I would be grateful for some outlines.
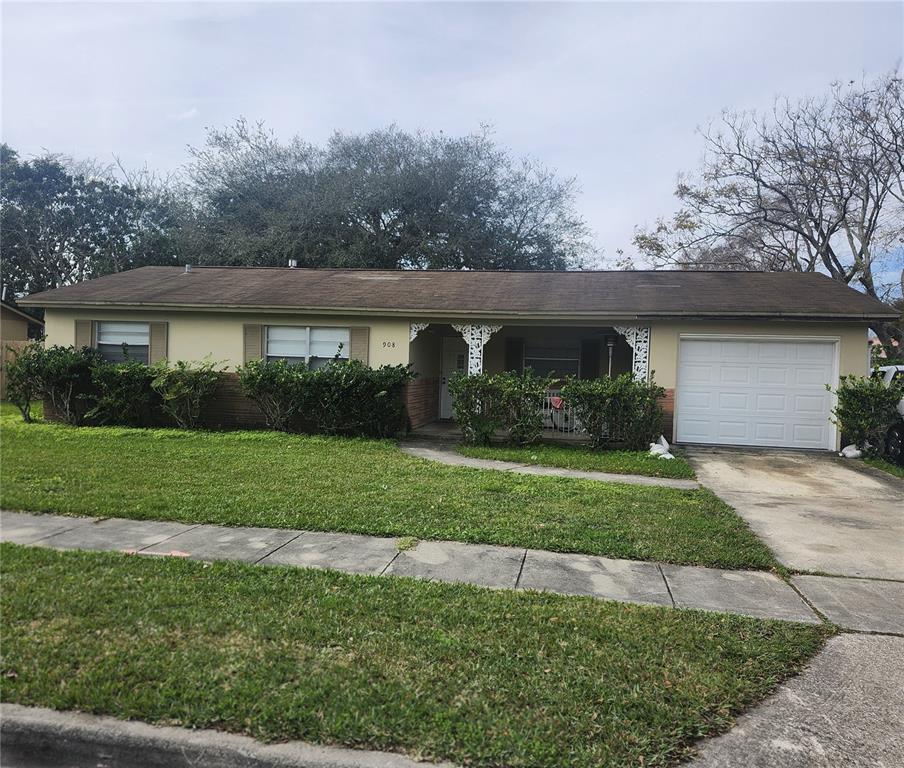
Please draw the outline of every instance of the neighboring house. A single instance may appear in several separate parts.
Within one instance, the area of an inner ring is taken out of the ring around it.
[[[0,300],[0,400],[5,399],[6,395],[6,379],[5,370],[7,362],[15,353],[15,351],[25,345],[29,339],[36,339],[41,337],[44,325],[41,321],[22,311],[15,305],[5,300]]]
[[[40,338],[43,332],[44,323],[31,315],[26,313],[10,302],[3,299],[0,303],[0,338],[4,341],[23,341]]]
[[[146,267],[31,296],[21,304],[44,307],[48,344],[95,346],[116,360],[126,342],[131,356],[144,360],[196,360],[208,357],[233,369],[251,359],[283,357],[319,365],[338,353],[371,364],[410,364],[418,376],[406,395],[413,427],[453,415],[446,382],[454,372],[523,370],[589,377],[632,371],[638,378],[651,376],[667,390],[665,433],[680,442],[836,449],[839,437],[828,417],[834,401],[825,385],[835,386],[841,374],[868,374],[867,334],[869,322],[898,317],[894,309],[820,274],[727,272],[477,272],[314,270],[286,268]],[[244,424],[253,415],[233,388],[221,392],[219,417]]]

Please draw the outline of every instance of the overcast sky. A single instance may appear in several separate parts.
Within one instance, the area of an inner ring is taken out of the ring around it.
[[[2,3],[2,136],[25,157],[47,149],[80,157],[121,158],[128,165],[172,170],[186,160],[185,145],[203,143],[206,126],[223,126],[239,116],[266,121],[280,136],[322,141],[334,130],[361,131],[390,124],[463,134],[492,123],[499,142],[581,180],[579,207],[608,256],[630,245],[634,227],[675,209],[672,193],[677,171],[695,167],[702,147],[694,129],[724,108],[765,108],[777,94],[801,95],[821,91],[834,79],[856,79],[893,68],[904,56],[904,3],[583,3],[425,4],[180,3],[54,4]]]

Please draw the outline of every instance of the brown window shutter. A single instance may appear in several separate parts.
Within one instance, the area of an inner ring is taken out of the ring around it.
[[[592,379],[600,377],[601,344],[599,339],[589,339],[581,341],[580,362],[580,379]]]
[[[84,347],[94,347],[94,334],[93,321],[84,319],[75,319],[75,328],[74,345],[76,349],[80,349]]]
[[[505,371],[518,373],[519,375],[523,373],[524,338],[508,337],[505,341]]]
[[[350,343],[349,358],[352,360],[357,360],[365,364],[369,364],[369,327],[352,327],[350,330]]]
[[[257,324],[243,324],[243,363],[247,363],[253,360],[261,360],[263,357],[263,348],[264,326]]]
[[[160,361],[164,361],[168,359],[168,322],[154,322],[149,324],[149,364],[153,364]]]

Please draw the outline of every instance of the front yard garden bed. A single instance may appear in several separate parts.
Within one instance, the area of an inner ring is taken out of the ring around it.
[[[605,450],[594,450],[584,446],[570,446],[539,444],[524,447],[498,445],[486,446],[460,445],[457,450],[463,455],[476,458],[509,461],[535,465],[542,465],[579,470],[669,478],[690,479],[695,477],[694,471],[688,462],[679,457],[671,460],[658,458],[645,451]]]
[[[3,700],[22,704],[80,710],[173,725],[216,728],[269,740],[293,739],[404,752],[427,759],[445,759],[476,766],[578,766],[671,765],[686,757],[693,740],[728,729],[736,713],[764,697],[822,646],[825,628],[532,593],[483,590],[469,586],[351,576],[330,572],[28,548],[2,545]]]
[[[475,542],[729,568],[775,568],[775,559],[730,507],[706,490],[689,491],[547,477],[535,477],[442,465],[402,454],[394,442],[262,432],[208,432],[171,429],[152,430],[106,427],[70,427],[58,424],[25,424],[7,408],[2,421],[2,464],[0,468],[0,504],[8,510],[345,532]]]

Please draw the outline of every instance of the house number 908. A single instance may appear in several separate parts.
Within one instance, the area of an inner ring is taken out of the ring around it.
[[[395,348],[396,346],[396,342],[392,341],[383,341],[382,343],[382,347],[385,348]]]

